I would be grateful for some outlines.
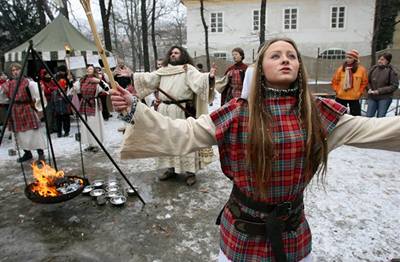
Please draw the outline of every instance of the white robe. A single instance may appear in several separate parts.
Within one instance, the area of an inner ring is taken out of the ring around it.
[[[194,67],[188,64],[186,69],[181,66],[176,66],[168,65],[167,67],[161,68],[156,71],[149,73],[134,73],[134,85],[139,97],[142,98],[157,90],[158,87],[176,100],[196,99],[196,117],[204,114],[208,114],[208,104],[214,97],[213,86],[209,86],[209,73],[201,73]],[[157,169],[169,168],[174,167],[176,173],[190,172],[194,173],[212,161],[212,154],[209,154],[208,157],[200,157],[198,152],[193,152],[188,154],[172,157],[162,157],[156,158]],[[161,103],[158,108],[158,112],[173,119],[185,119],[185,112],[176,105]],[[172,101],[160,91],[159,91],[159,99],[162,101]],[[169,155],[175,155],[173,151]],[[185,102],[180,105],[185,106]]]
[[[89,116],[85,119],[85,115],[82,115],[89,126],[95,134],[101,143],[103,143],[105,134],[104,127],[104,120],[101,112],[98,108],[99,103],[98,99],[95,99],[95,116]],[[89,146],[98,146],[98,144],[92,135],[83,123],[80,124],[81,130],[81,140],[82,144]],[[80,81],[77,81],[74,85],[73,91],[80,93]],[[96,93],[96,97],[102,92],[106,92],[98,84],[97,86]]]

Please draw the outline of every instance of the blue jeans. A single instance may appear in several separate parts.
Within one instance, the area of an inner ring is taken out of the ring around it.
[[[374,117],[377,111],[377,117],[385,117],[389,107],[392,102],[392,98],[381,99],[379,100],[369,98],[367,101],[368,105],[367,112],[367,117]]]

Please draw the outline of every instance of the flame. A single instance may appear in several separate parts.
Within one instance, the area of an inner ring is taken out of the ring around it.
[[[32,192],[44,197],[54,197],[62,194],[56,190],[55,182],[60,178],[64,177],[64,171],[57,171],[43,161],[41,161],[42,167],[39,167],[35,161],[32,165],[33,175],[36,180],[33,184],[31,188]]]

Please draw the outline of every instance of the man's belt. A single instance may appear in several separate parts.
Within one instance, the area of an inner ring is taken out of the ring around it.
[[[163,103],[168,105],[173,104],[179,104],[191,102],[193,101],[190,99],[186,99],[184,100],[168,101],[160,101]]]
[[[244,194],[234,184],[230,198],[226,206],[231,212],[234,218],[234,227],[240,232],[247,235],[264,237],[269,239],[271,243],[273,253],[277,262],[286,262],[287,260],[282,239],[282,233],[296,230],[301,223],[302,215],[302,208],[298,208],[303,204],[303,195],[299,195],[294,201],[279,203],[281,204],[272,205],[261,202],[255,201]],[[246,207],[256,211],[268,214],[265,219],[257,218],[241,211],[239,203]],[[219,222],[217,218],[217,223]]]

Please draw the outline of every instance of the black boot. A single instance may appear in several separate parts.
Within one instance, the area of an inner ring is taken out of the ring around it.
[[[38,159],[39,163],[40,161],[44,161],[45,163],[45,159],[44,152],[42,149],[39,149],[37,150],[38,154]]]
[[[162,181],[167,180],[171,178],[176,176],[177,175],[174,171],[174,168],[168,168],[168,170],[166,172],[159,176],[159,180]]]
[[[190,172],[186,172],[186,176],[185,181],[188,186],[191,186],[195,184],[197,180],[196,179],[195,173]]]
[[[16,162],[21,163],[27,161],[33,158],[31,151],[27,150],[24,150],[24,155],[16,160],[18,161]]]

